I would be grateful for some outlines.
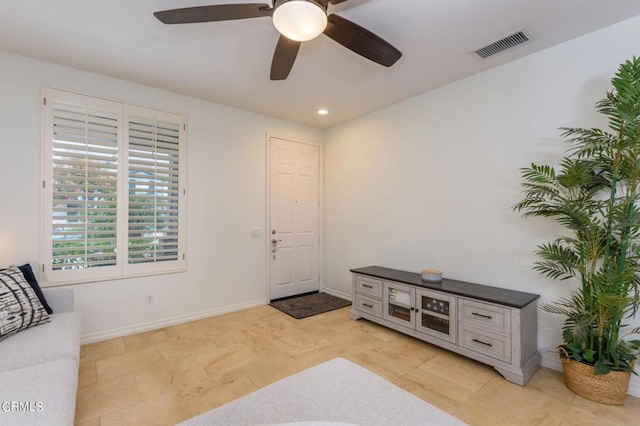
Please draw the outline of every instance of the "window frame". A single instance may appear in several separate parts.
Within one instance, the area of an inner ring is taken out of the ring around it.
[[[122,102],[45,86],[43,88],[41,148],[42,152],[41,225],[41,258],[43,286],[67,285],[97,281],[117,280],[143,276],[174,273],[186,271],[186,238],[187,200],[186,196],[187,176],[187,119],[186,115],[126,103]],[[53,159],[53,119],[54,105],[64,104],[106,111],[117,114],[117,189],[116,264],[112,266],[84,267],[73,269],[54,270],[53,265],[53,184],[54,180]],[[132,116],[153,120],[162,120],[178,125],[178,145],[177,256],[175,260],[156,261],[134,264],[128,262],[129,210],[129,177],[130,165],[128,161],[130,124],[128,119]]]

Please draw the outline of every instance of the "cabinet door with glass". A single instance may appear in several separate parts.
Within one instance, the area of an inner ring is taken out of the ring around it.
[[[384,319],[391,321],[397,324],[411,328],[415,328],[415,311],[414,306],[415,292],[415,288],[397,283],[388,282],[384,282],[383,303],[383,315]]]
[[[418,289],[416,291],[416,330],[429,335],[448,341],[456,343],[456,308],[455,297],[435,291]]]

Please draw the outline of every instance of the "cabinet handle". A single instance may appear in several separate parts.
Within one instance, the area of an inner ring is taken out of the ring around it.
[[[369,308],[373,308],[373,306],[369,304],[365,303],[361,303],[363,304],[361,305]]]
[[[476,312],[472,312],[472,316],[473,315],[488,319],[492,319],[492,316],[488,315],[481,314]]]
[[[479,340],[475,338],[473,338],[472,341],[486,346],[492,347],[493,345],[490,343],[484,342]]]
[[[362,284],[362,287],[364,287],[368,288],[373,289],[373,286],[372,285]]]

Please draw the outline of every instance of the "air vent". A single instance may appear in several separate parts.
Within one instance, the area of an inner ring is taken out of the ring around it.
[[[531,38],[523,28],[488,45],[473,51],[476,55],[483,59],[487,58],[519,45],[529,42]]]

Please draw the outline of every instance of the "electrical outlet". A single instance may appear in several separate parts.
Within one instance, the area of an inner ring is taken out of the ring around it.
[[[148,294],[147,296],[146,294],[146,305],[151,305],[153,302],[154,296],[152,294]]]

